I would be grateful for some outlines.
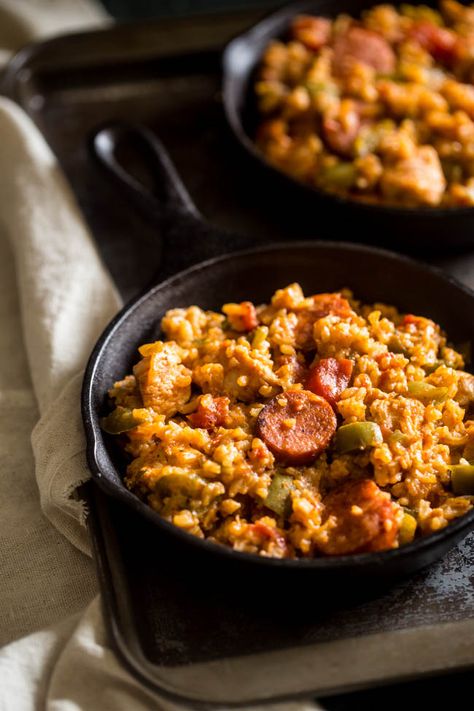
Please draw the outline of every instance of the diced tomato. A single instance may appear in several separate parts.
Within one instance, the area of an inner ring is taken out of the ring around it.
[[[413,24],[409,31],[408,36],[429,52],[437,61],[448,65],[452,63],[456,56],[457,37],[453,31],[436,25],[427,21],[420,21]]]
[[[257,533],[263,537],[273,539],[277,537],[278,533],[275,528],[273,528],[261,521],[258,521],[252,525],[252,529]]]
[[[252,302],[248,301],[244,301],[239,304],[228,305],[226,312],[227,318],[232,329],[241,332],[245,332],[250,331],[257,327],[258,321],[256,310]]]
[[[316,394],[326,399],[329,403],[334,408],[341,394],[348,386],[352,375],[353,367],[352,361],[344,358],[328,358],[326,359],[321,359],[311,370],[306,384],[306,388]]]
[[[312,314],[318,318],[321,318],[327,315],[332,314],[339,316],[343,318],[350,316],[353,312],[347,299],[341,296],[341,294],[336,292],[337,293],[322,293],[311,296],[312,304],[309,309]]]
[[[432,322],[428,319],[424,317],[418,316],[411,314],[406,314],[402,320],[402,327],[408,327],[413,326],[418,329],[425,327]],[[407,330],[413,330],[412,328]]]
[[[276,544],[285,551],[285,556],[287,553],[287,545],[284,536],[275,528],[267,524],[264,521],[260,520],[250,525],[250,529],[259,536],[262,542],[266,540],[274,542]]]
[[[212,397],[209,393],[201,397],[196,411],[188,416],[188,420],[192,426],[209,430],[224,425],[229,412],[229,399],[226,397]]]
[[[245,330],[249,331],[257,327],[258,321],[255,306],[250,302],[242,302],[243,313],[242,318],[243,323]]]

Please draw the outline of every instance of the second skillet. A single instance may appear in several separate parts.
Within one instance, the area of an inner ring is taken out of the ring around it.
[[[381,301],[394,304],[403,311],[423,314],[439,322],[453,340],[474,342],[474,294],[439,271],[389,252],[346,243],[304,242],[269,245],[222,256],[227,251],[248,246],[249,239],[225,234],[206,224],[199,215],[162,146],[148,131],[116,126],[103,129],[94,137],[94,152],[133,198],[158,221],[166,241],[167,259],[153,286],[125,307],[108,326],[96,345],[87,367],[83,385],[82,408],[87,441],[87,456],[93,479],[106,493],[120,501],[156,526],[156,535],[163,537],[169,545],[177,544],[186,555],[220,565],[225,563],[237,575],[259,572],[275,574],[289,583],[308,577],[328,585],[342,580],[365,587],[369,581],[386,581],[409,574],[438,558],[474,527],[474,510],[468,513],[440,531],[398,549],[369,554],[297,560],[267,558],[240,552],[194,537],[166,521],[125,487],[122,478],[124,464],[110,440],[100,429],[99,419],[106,412],[107,390],[136,363],[138,346],[159,338],[161,318],[168,309],[196,304],[205,309],[218,309],[223,302],[251,300],[258,303],[265,302],[276,289],[295,281],[299,282],[306,293],[334,291],[347,285],[366,303]],[[150,192],[117,161],[117,148],[130,145],[155,176],[154,187]],[[196,264],[201,254],[207,261]]]
[[[363,11],[377,4],[375,0],[299,0],[280,9],[266,17],[227,45],[223,58],[223,103],[228,123],[235,137],[252,161],[247,162],[248,170],[260,169],[262,193],[271,192],[281,211],[286,204],[288,210],[293,210],[297,219],[320,230],[322,226],[338,230],[347,230],[349,239],[418,252],[422,256],[425,250],[445,251],[474,244],[474,207],[439,208],[419,207],[395,207],[388,205],[367,203],[327,192],[300,182],[270,165],[255,144],[254,137],[258,119],[253,89],[255,71],[266,47],[271,40],[285,36],[291,21],[297,14],[312,14],[332,18],[343,12],[356,17]],[[410,0],[411,4],[437,6],[437,0]]]

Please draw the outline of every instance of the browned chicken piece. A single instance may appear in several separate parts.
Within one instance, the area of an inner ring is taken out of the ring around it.
[[[172,416],[189,400],[191,392],[191,371],[181,363],[181,355],[179,346],[174,342],[158,342],[147,347],[149,351],[144,357],[134,368],[134,374],[138,382],[144,406],[153,408],[157,412],[168,417]]]
[[[459,376],[457,393],[455,398],[461,407],[466,408],[470,406],[474,401],[474,375],[463,372],[460,377]]]
[[[421,146],[409,157],[398,161],[384,170],[380,183],[383,195],[389,199],[409,203],[430,205],[434,206],[440,203],[446,186],[446,182],[436,150],[430,146]]]

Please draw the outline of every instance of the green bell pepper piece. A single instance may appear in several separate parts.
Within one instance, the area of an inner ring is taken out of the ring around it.
[[[348,189],[354,185],[356,177],[356,171],[355,166],[351,163],[345,162],[341,162],[326,168],[321,173],[319,177],[321,185],[343,189]]]
[[[270,509],[278,515],[287,518],[291,513],[292,506],[291,495],[291,491],[293,488],[293,477],[284,474],[276,473],[273,478],[269,488],[268,493],[264,501],[265,506]]]
[[[337,452],[344,453],[356,450],[363,450],[383,441],[383,437],[379,425],[373,422],[355,422],[340,426],[337,430],[335,440],[335,448]]]
[[[459,464],[457,465],[452,465],[449,469],[451,476],[451,483],[453,491],[456,495],[474,495],[474,464]]]
[[[389,437],[389,443],[400,443],[404,445],[410,442],[410,437],[399,430],[395,430]]]
[[[145,422],[147,419],[137,417],[133,414],[133,410],[118,405],[107,417],[101,419],[100,425],[103,430],[109,434],[117,435],[130,430]]]
[[[416,399],[432,401],[439,403],[443,402],[447,399],[448,393],[448,388],[444,387],[437,387],[423,381],[413,381],[408,384],[408,393]]]

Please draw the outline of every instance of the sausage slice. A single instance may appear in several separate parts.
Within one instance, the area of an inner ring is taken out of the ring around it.
[[[331,517],[335,519],[335,527],[329,530],[329,536],[327,542],[317,544],[319,548],[325,555],[340,555],[378,551],[392,548],[397,538],[398,526],[396,519],[396,510],[389,497],[388,498],[370,478],[358,481],[347,482],[328,494],[323,501],[325,508],[324,521]]]
[[[334,55],[333,60],[333,71],[336,76],[344,76],[354,61],[371,66],[377,73],[386,74],[393,73],[396,63],[395,53],[390,45],[382,35],[368,29],[352,25],[346,32],[337,36],[333,44]]]
[[[326,448],[335,432],[337,424],[336,417],[329,403],[322,398],[306,390],[288,390],[274,397],[262,410],[257,419],[256,427],[257,435],[262,439],[278,461],[293,465],[301,465],[310,463]]]

